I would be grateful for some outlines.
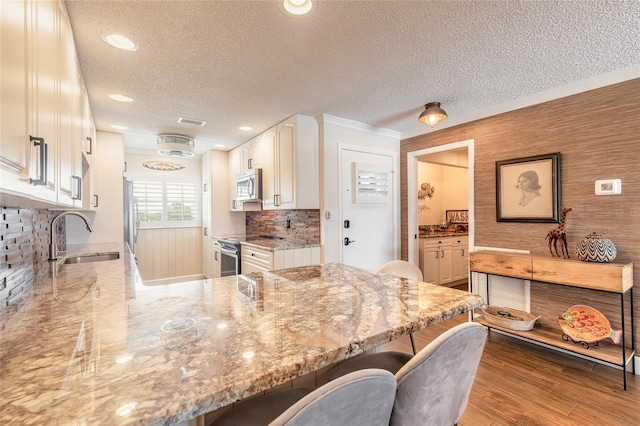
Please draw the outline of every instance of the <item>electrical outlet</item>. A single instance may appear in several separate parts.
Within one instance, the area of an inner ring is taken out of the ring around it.
[[[290,219],[286,219],[286,228],[289,229],[291,228],[291,221]]]

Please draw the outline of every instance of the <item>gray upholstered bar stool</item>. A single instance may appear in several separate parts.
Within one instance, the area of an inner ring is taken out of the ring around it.
[[[240,403],[210,424],[209,426],[290,426],[331,425],[368,426],[388,425],[396,393],[396,379],[390,372],[382,370],[366,369],[343,376],[316,389],[289,406],[284,407],[282,401],[290,401],[291,394],[297,393],[295,388],[271,393]]]
[[[414,356],[395,373],[398,388],[390,422],[391,426],[454,426],[462,415],[467,405],[471,390],[486,341],[487,331],[485,327],[477,323],[465,322],[454,327],[440,335]],[[338,366],[343,366],[341,372],[346,372],[345,363],[353,371],[357,371],[364,363],[369,365],[367,358],[373,355],[367,355],[362,357],[352,359]],[[330,371],[329,377],[336,376]]]

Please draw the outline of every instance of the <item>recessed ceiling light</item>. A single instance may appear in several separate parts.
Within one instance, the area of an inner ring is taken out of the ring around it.
[[[105,42],[113,47],[124,50],[129,51],[135,51],[139,48],[134,42],[127,38],[127,37],[115,34],[106,34],[101,37]]]
[[[119,94],[109,94],[108,97],[114,100],[121,102],[133,102],[133,98],[131,98],[127,96]]]
[[[283,0],[282,6],[286,12],[292,15],[299,16],[304,15],[312,11],[314,4],[312,0]]]
[[[128,130],[129,128],[127,126],[119,125],[111,125],[112,128],[119,130]]]
[[[249,126],[241,126],[237,128],[240,130],[245,131],[249,131],[253,130],[253,128]]]
[[[219,148],[223,148],[227,146],[223,144],[222,144],[214,144],[214,147]]]

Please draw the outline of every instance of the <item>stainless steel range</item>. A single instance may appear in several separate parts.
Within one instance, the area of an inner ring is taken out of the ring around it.
[[[241,245],[238,239],[231,237],[225,238],[216,238],[216,245],[219,247],[221,255],[221,276],[223,277],[241,274]]]

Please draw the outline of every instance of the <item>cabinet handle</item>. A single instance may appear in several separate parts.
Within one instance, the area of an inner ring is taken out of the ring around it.
[[[280,196],[281,195],[278,194],[274,195],[274,206],[280,206],[279,202],[279,198]]]
[[[94,207],[98,207],[99,203],[99,198],[97,194],[94,194]]]
[[[125,173],[129,170],[127,170],[128,168],[127,163],[125,160],[124,165],[124,171]]]
[[[209,184],[205,183],[203,185],[203,192],[208,192],[208,185]]]
[[[441,258],[444,258],[444,252],[442,249],[441,254]]]
[[[248,160],[248,169],[252,169],[252,160],[250,157]]]
[[[462,249],[461,252],[461,256],[464,257],[465,253],[465,249]]]
[[[72,179],[75,180],[76,185],[75,186],[75,193],[71,198],[74,200],[81,200],[82,196],[82,178],[78,176],[72,176]]]
[[[203,229],[204,233],[204,237],[205,236],[209,235],[207,233],[207,227],[205,227]]]
[[[88,155],[92,155],[92,138],[90,137],[86,137],[89,143],[89,150],[85,153]]]
[[[439,250],[437,250],[436,253],[436,259],[440,258],[439,257]]]
[[[40,150],[39,153],[39,157],[40,175],[38,179],[29,179],[30,183],[34,185],[47,185],[47,160],[48,154],[47,149],[47,145],[44,140],[44,138],[30,136],[30,142],[34,142],[34,146],[39,146]]]
[[[219,252],[217,251],[215,252],[214,253],[214,259],[215,261],[219,261],[218,255],[219,257]]]

